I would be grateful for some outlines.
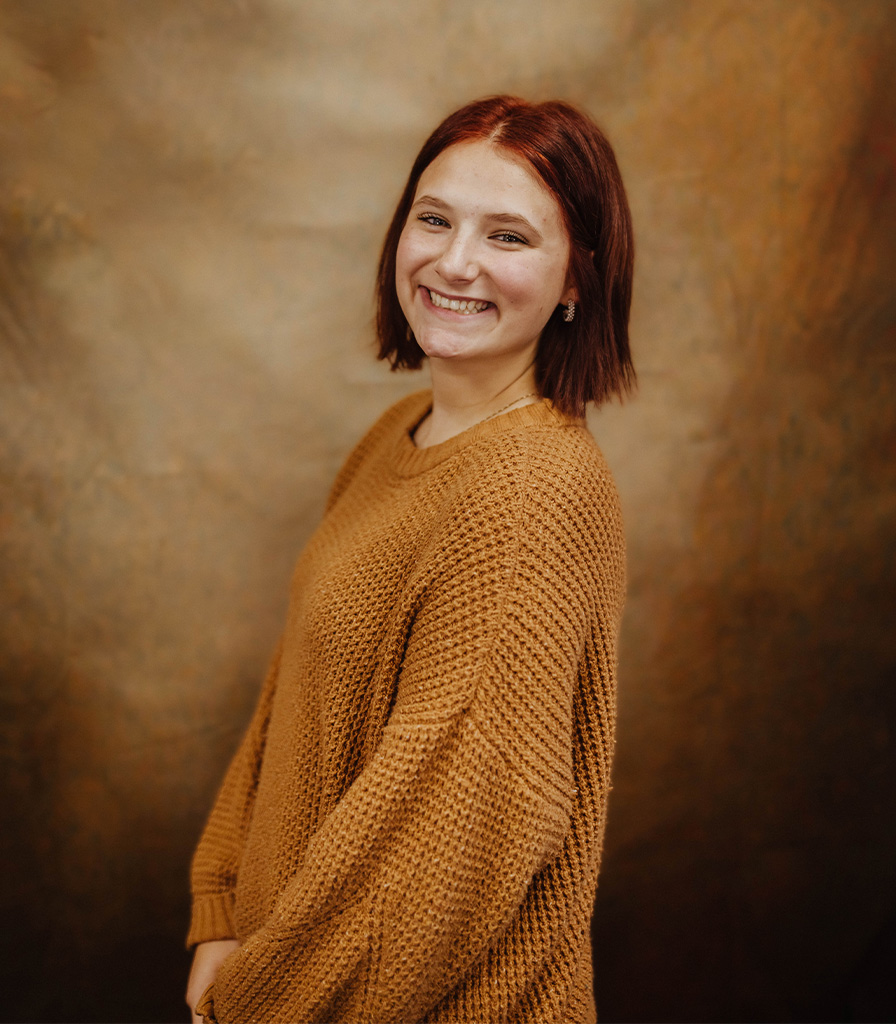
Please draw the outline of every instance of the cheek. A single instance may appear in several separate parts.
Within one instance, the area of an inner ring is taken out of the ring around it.
[[[413,231],[406,228],[400,237],[396,253],[396,283],[399,288],[408,286],[410,277],[427,261],[427,248],[420,238],[419,233]]]
[[[396,286],[400,292],[408,273],[409,263],[409,252],[405,232],[400,236],[396,252]]]
[[[544,309],[552,309],[555,303],[553,283],[545,267],[538,265],[531,265],[526,267],[516,266],[507,267],[501,276],[500,288],[512,308],[529,311],[535,313]]]
[[[415,255],[415,250],[406,230],[400,237],[396,252],[395,288],[399,303],[408,321],[413,314],[413,302],[416,289],[412,280],[413,275],[419,263],[419,259]]]

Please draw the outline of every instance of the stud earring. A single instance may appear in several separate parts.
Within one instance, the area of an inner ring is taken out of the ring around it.
[[[571,298],[567,303],[563,316],[564,322],[572,322],[575,316],[576,302]]]

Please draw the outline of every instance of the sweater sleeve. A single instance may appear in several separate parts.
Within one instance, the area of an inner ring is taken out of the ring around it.
[[[235,937],[233,905],[238,866],[254,801],[257,781],[282,647],[282,638],[270,663],[261,693],[248,729],[229,766],[193,858],[191,870],[192,913],[187,942],[188,948],[205,941]]]
[[[430,556],[400,672],[395,705],[376,752],[311,840],[303,864],[284,889],[268,920],[223,964],[211,993],[216,1020],[233,1024],[254,1021],[348,1024],[421,1021],[457,984],[511,922],[537,872],[559,853],[568,832],[573,788],[572,739],[573,690],[587,634],[616,635],[622,554],[615,528],[595,518],[586,501],[566,502],[548,482],[535,488],[509,479],[485,496],[466,494]]]

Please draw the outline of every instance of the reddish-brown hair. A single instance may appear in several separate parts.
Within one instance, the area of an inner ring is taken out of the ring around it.
[[[635,377],[628,341],[634,251],[632,225],[626,195],[613,150],[601,131],[588,116],[561,100],[534,104],[511,96],[497,96],[472,102],[446,118],[427,139],[414,163],[384,241],[377,277],[377,329],[380,358],[388,359],[393,368],[419,368],[425,355],[410,333],[395,290],[396,250],[422,173],[442,151],[457,143],[486,140],[511,152],[527,162],[559,203],[570,241],[570,275],[579,295],[573,322],[564,323],[560,306],[556,309],[542,332],[536,355],[536,379],[541,393],[565,413],[582,417],[587,401],[598,404],[632,389]]]

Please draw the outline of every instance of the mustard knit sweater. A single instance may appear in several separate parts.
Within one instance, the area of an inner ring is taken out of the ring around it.
[[[193,916],[188,942],[237,937],[242,946],[227,959],[200,1006],[208,1019],[228,1024],[397,1024],[401,1022],[576,1024],[595,1020],[589,928],[598,872],[613,743],[616,641],[624,594],[624,544],[615,488],[601,454],[582,422],[563,417],[547,402],[512,410],[431,448],[416,449],[410,435],[429,407],[429,394],[420,392],[391,407],[356,447],[337,477],[323,521],[296,565],[286,625],[249,730],[231,764],[195,854],[192,872]]]

